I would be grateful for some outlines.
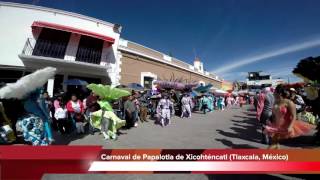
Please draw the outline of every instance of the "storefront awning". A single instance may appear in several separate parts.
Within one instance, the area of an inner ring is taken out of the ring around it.
[[[51,23],[39,21],[34,21],[32,25],[32,29],[34,27],[40,27],[54,29],[58,30],[65,31],[82,35],[88,36],[106,41],[112,44],[115,42],[115,39],[107,36],[103,35],[88,31],[72,27],[68,26]]]

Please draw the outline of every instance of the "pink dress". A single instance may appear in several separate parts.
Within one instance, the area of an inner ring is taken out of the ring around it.
[[[296,137],[310,133],[314,128],[315,130],[315,126],[299,120],[293,120],[286,106],[283,105],[273,111],[278,114],[276,115],[279,119],[275,122],[269,125],[267,125],[265,130],[270,136],[279,135],[281,139],[292,138]],[[289,133],[288,128],[292,121],[294,121],[293,124],[292,129]]]

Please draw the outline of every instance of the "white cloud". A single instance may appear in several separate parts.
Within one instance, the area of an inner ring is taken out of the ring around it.
[[[221,74],[227,72],[228,72],[233,69],[249,64],[254,63],[271,58],[272,57],[278,56],[291,53],[305,49],[306,49],[318,46],[320,45],[320,38],[318,38],[316,39],[294,44],[289,46],[285,47],[275,50],[267,52],[254,56],[246,58],[233,60],[233,62],[211,71],[216,74]]]

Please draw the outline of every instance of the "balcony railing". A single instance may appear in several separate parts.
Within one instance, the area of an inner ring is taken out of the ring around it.
[[[89,48],[79,47],[76,56],[76,61],[84,62],[89,63],[96,64],[100,64],[101,60],[101,49],[100,51],[94,48]]]
[[[32,38],[28,38],[24,47],[22,54],[27,55],[39,56],[56,58],[60,59],[64,59],[67,46],[67,42],[57,42],[41,39],[36,40]]]
[[[38,56],[55,58],[67,60],[72,60],[93,64],[100,64],[101,62],[101,51],[97,51],[97,50],[93,48],[81,47],[77,47],[77,52],[74,56],[66,55],[66,51],[68,44],[63,42],[57,42],[46,40],[40,39],[36,40],[33,38],[28,38],[23,49],[22,53],[23,55],[34,56]]]

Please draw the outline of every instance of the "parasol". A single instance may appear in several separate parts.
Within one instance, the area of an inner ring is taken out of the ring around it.
[[[109,101],[116,100],[122,97],[131,95],[131,93],[129,91],[117,88],[112,88],[112,87],[108,85],[96,84],[90,84],[86,87],[91,90],[101,98],[101,99]]]

